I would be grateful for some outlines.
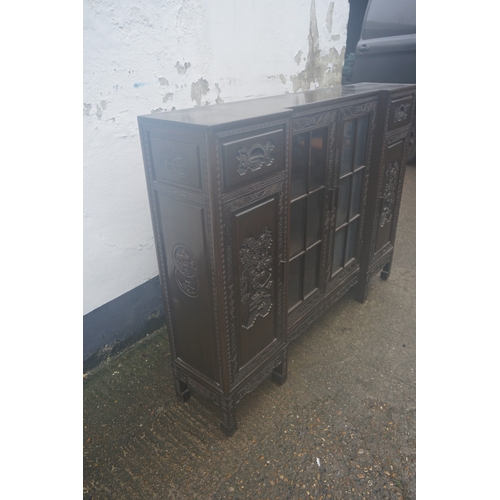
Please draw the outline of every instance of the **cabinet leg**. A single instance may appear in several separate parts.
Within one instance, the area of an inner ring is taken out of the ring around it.
[[[285,359],[280,365],[275,368],[274,369],[272,373],[272,381],[279,385],[283,385],[286,382],[287,378],[287,362]]]
[[[187,401],[190,397],[190,393],[187,384],[176,378],[174,380],[177,399],[182,402],[183,402]]]
[[[226,398],[222,397],[221,399],[222,421],[220,425],[221,429],[224,433],[228,437],[232,436],[237,429],[237,425],[235,415],[235,406],[233,398]]]
[[[381,272],[381,279],[386,280],[389,278],[391,270],[392,262],[392,258],[383,268]]]
[[[368,283],[369,282],[368,275],[367,273],[363,273],[362,275],[361,273],[355,292],[355,297],[354,295],[355,300],[361,303],[365,303],[367,299]]]

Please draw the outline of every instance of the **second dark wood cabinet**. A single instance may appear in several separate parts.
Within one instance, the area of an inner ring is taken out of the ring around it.
[[[236,428],[235,404],[269,375],[278,383],[285,382],[287,374],[287,344],[306,329],[316,318],[355,285],[357,300],[365,301],[368,281],[376,272],[389,275],[414,107],[415,85],[356,84],[348,86],[144,116],[138,119],[169,337],[177,396],[185,401],[192,390],[212,400],[222,411],[222,430],[230,436]]]

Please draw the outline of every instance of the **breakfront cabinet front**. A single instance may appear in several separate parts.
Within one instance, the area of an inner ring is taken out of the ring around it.
[[[280,385],[287,380],[287,345],[350,288],[357,285],[356,297],[363,302],[370,277],[380,269],[386,278],[390,271],[410,126],[413,114],[415,86],[359,84],[345,87],[144,116],[138,119],[170,346],[176,394],[185,401],[193,391],[210,399],[222,409],[221,429],[229,436],[236,430],[235,404],[269,376]]]

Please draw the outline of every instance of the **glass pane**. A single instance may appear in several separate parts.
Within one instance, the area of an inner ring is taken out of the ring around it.
[[[347,262],[354,257],[357,231],[359,218],[349,224],[348,229],[348,234],[346,251],[346,255],[345,262]]]
[[[340,174],[341,176],[351,171],[352,163],[353,150],[354,130],[354,120],[345,121],[344,128],[342,150],[341,163]]]
[[[368,122],[369,116],[367,115],[357,120],[356,143],[354,161],[354,168],[357,168],[365,164],[365,159],[367,139],[368,129]]]
[[[347,221],[347,212],[349,201],[349,196],[351,177],[343,178],[340,183],[339,197],[337,214],[336,219],[336,227],[340,227],[344,223]]]
[[[328,128],[323,128],[314,130],[311,133],[311,161],[309,183],[309,192],[325,184],[325,175],[327,156],[327,134]]]
[[[288,309],[290,309],[299,303],[302,299],[301,285],[302,279],[302,265],[304,258],[303,256],[297,258],[290,261],[288,268]]]
[[[305,224],[306,218],[307,198],[303,198],[297,201],[296,201],[291,204],[290,240],[290,257],[292,257],[304,249]]]
[[[293,136],[292,172],[291,179],[291,193],[292,199],[293,199],[307,192],[307,180],[309,161],[309,133],[297,134]]]
[[[321,239],[321,233],[323,214],[323,205],[324,189],[323,189],[311,195],[309,195],[308,200],[307,225],[307,236],[306,247],[310,246],[317,241]]]
[[[342,267],[343,267],[343,260],[344,250],[345,236],[347,227],[345,227],[338,231],[335,236],[334,247],[333,264],[332,275]]]
[[[305,257],[305,266],[304,289],[304,298],[318,287],[319,266],[320,258],[320,254],[321,244],[320,244],[306,252]]]
[[[360,203],[362,187],[362,182],[364,171],[364,169],[354,174],[352,184],[352,189],[350,205],[349,218],[351,218],[360,213]]]

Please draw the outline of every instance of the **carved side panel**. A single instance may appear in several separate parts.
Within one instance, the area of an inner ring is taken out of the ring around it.
[[[177,140],[170,140],[175,137],[171,134],[167,135],[165,132],[159,129],[152,129],[149,133],[149,138],[154,176],[155,180],[164,183],[171,183],[185,186],[189,188],[202,189],[202,181],[200,159],[200,153],[198,145]]]
[[[166,260],[167,274],[167,286],[170,293],[170,309],[172,313],[173,330],[172,335],[176,349],[174,359],[180,358],[185,364],[212,380],[218,381],[219,377],[215,361],[215,339],[210,287],[208,254],[204,228],[205,210],[203,206],[188,204],[172,199],[161,192],[157,192],[157,201],[159,209],[161,229],[161,243]]]

